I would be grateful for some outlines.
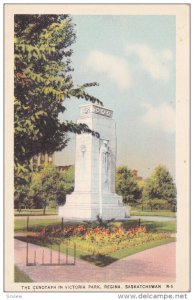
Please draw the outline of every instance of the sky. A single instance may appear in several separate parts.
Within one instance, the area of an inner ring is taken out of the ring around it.
[[[73,47],[72,64],[74,68],[73,79],[76,84],[82,84],[88,82],[98,82],[100,86],[90,88],[88,92],[100,99],[106,107],[113,109],[113,117],[116,121],[117,135],[117,165],[124,165],[131,169],[138,169],[138,175],[147,178],[158,164],[164,164],[175,178],[175,132],[176,102],[175,87],[176,31],[176,21],[175,16],[141,16],[81,15],[72,16],[77,38]],[[75,157],[75,136],[72,134],[70,143],[56,158],[57,163],[73,164]],[[65,102],[67,110],[61,118],[76,121],[79,117],[79,105],[87,103],[76,99]]]

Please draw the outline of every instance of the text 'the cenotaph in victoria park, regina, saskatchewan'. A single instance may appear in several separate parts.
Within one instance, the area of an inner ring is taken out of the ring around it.
[[[86,123],[90,129],[99,133],[100,134],[100,138],[84,133],[76,136],[75,172],[75,188],[73,194],[67,195],[65,205],[59,207],[59,215],[67,219],[95,220],[98,216],[104,220],[115,219],[122,219],[128,216],[127,209],[123,206],[122,197],[115,193],[115,179],[116,157],[116,125],[114,120],[112,119],[113,111],[102,106],[94,104],[80,106],[80,116],[78,123]]]

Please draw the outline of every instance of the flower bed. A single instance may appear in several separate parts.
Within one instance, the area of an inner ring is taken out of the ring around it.
[[[98,226],[93,227],[81,224],[74,226],[68,225],[63,228],[56,226],[39,227],[36,232],[29,232],[30,241],[36,243],[41,244],[50,244],[48,243],[57,244],[62,243],[67,241],[71,244],[72,243],[76,243],[76,248],[81,252],[92,255],[109,255],[120,250],[134,247],[148,243],[153,241],[157,241],[166,239],[170,238],[170,235],[165,233],[157,233],[147,232],[146,227],[144,226],[138,226],[126,228],[122,226],[116,226],[112,225],[108,227]]]

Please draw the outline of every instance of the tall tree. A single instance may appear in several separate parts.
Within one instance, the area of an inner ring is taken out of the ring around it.
[[[88,87],[98,85],[95,83],[88,83],[75,87],[72,77],[71,57],[72,53],[71,46],[75,41],[76,38],[72,21],[68,15],[41,15],[28,15],[15,15],[14,24],[15,35],[14,38],[14,53],[15,57],[14,80],[14,94],[15,124],[14,144],[15,158],[15,164],[17,173],[22,173],[25,163],[29,163],[30,159],[35,155],[42,153],[52,153],[65,147],[67,143],[67,132],[73,132],[78,133],[87,132],[99,136],[96,132],[91,131],[86,124],[76,124],[70,121],[61,122],[59,118],[59,114],[65,112],[65,100],[71,97],[81,98],[89,101],[96,102],[102,105],[102,102],[90,95],[86,91]]]
[[[156,207],[165,207],[165,203],[169,205],[170,206],[172,210],[176,210],[176,187],[172,177],[170,173],[165,166],[161,165],[158,165],[154,170],[150,177],[145,182],[143,194],[144,195],[144,199],[147,200],[152,209]]]
[[[61,171],[57,170],[57,168],[52,165],[46,165],[38,171],[32,173],[30,188],[28,196],[33,201],[34,207],[39,208],[43,208],[43,213],[45,215],[46,207],[51,204],[55,206],[59,205],[64,204],[66,198],[66,194],[72,193],[74,184],[73,183],[73,173],[72,169],[70,170]]]
[[[19,210],[21,210],[23,208],[31,208],[31,207],[33,204],[31,200],[32,200],[29,196],[30,187],[31,179],[31,174],[27,171],[29,170],[25,170],[25,172],[23,175],[25,179],[26,180],[21,180],[21,177],[19,183],[17,179],[15,182],[14,189],[14,208],[16,208]]]
[[[60,180],[59,180],[57,189],[56,198],[57,205],[63,205],[66,201],[66,195],[71,193],[74,189],[74,167],[73,165],[68,167],[67,168],[59,173],[60,175]]]
[[[116,173],[116,191],[118,194],[123,196],[123,198],[124,202],[130,204],[130,205],[134,205],[138,203],[141,198],[142,193],[142,189],[139,187],[130,170],[126,167],[118,167]]]

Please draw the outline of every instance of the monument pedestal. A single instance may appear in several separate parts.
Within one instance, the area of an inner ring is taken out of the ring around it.
[[[128,216],[127,211],[122,202],[122,197],[115,193],[115,177],[116,155],[116,127],[115,122],[112,118],[112,110],[93,104],[81,106],[79,123],[86,123],[90,129],[99,133],[100,135],[100,139],[90,134],[84,134],[76,135],[75,175],[75,188],[74,192],[66,197],[66,204],[59,208],[59,215],[67,219],[95,220],[98,216],[104,220],[115,219],[123,219]]]
[[[59,207],[58,215],[66,219],[89,220],[96,220],[98,216],[104,220],[117,219],[123,219],[129,216],[127,208],[123,206],[122,197],[116,194],[104,194],[103,197],[98,194],[100,193],[79,192],[75,192],[70,195],[67,195],[66,201],[66,205]],[[102,199],[102,203],[100,203],[100,199]]]

